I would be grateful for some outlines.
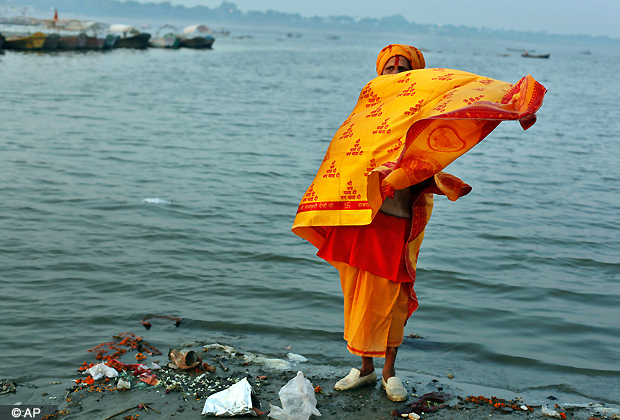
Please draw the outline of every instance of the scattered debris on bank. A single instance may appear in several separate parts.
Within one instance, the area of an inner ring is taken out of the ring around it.
[[[233,347],[220,343],[192,342],[170,349],[166,355],[139,336],[132,333],[124,332],[88,350],[95,357],[77,368],[78,375],[63,396],[49,396],[59,403],[59,411],[44,418],[51,419],[72,419],[97,418],[109,420],[143,420],[150,418],[199,418],[201,411],[207,412],[207,398],[216,399],[217,394],[235,389],[243,389],[245,394],[251,393],[251,401],[246,397],[244,416],[265,416],[267,408],[283,407],[280,412],[287,409],[280,394],[297,377],[297,381],[304,384],[306,400],[316,402],[305,410],[307,416],[316,415],[313,409],[321,413],[322,419],[363,420],[388,420],[398,418],[432,420],[488,420],[497,414],[525,420],[555,418],[562,420],[605,420],[620,419],[620,411],[598,403],[582,404],[570,404],[526,405],[520,397],[508,400],[495,397],[473,396],[465,397],[462,390],[453,383],[454,375],[447,375],[447,382],[436,379],[416,382],[404,381],[411,395],[406,403],[392,403],[376,385],[343,392],[332,391],[334,384],[344,373],[335,368],[311,364],[305,356],[290,352],[292,346],[284,347],[286,352],[277,357],[238,351]],[[20,385],[8,380],[1,380],[0,394],[12,395],[19,392]],[[46,401],[49,395],[44,392],[40,401]],[[271,413],[275,419],[280,411],[276,410]]]

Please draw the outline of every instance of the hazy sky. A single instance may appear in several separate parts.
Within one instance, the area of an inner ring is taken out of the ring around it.
[[[305,16],[315,15],[325,17],[333,15],[347,15],[358,18],[367,17],[378,17],[400,14],[410,21],[418,23],[448,24],[499,29],[509,29],[531,31],[546,31],[559,34],[577,34],[606,35],[620,39],[620,0],[521,0],[515,1],[499,0],[310,0],[229,0],[241,10],[266,10],[270,9],[290,13],[298,13]],[[223,0],[170,0],[174,4],[183,4],[187,6],[204,5],[210,7],[219,6]]]

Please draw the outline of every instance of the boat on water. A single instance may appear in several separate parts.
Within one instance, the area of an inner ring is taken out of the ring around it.
[[[105,48],[105,44],[106,40],[107,39],[94,36],[88,36],[87,34],[86,44],[84,48],[84,49],[93,50],[101,50]]]
[[[141,32],[136,28],[130,25],[122,24],[114,24],[109,27],[109,31],[114,34],[118,34],[118,38],[115,44],[115,48],[123,48],[146,49],[149,45],[150,34]]]
[[[116,44],[119,38],[119,36],[117,35],[109,34],[105,37],[104,42],[104,49],[111,49],[116,47]]]
[[[39,25],[43,26],[45,31],[48,36],[54,38],[58,37],[57,49],[64,50],[103,49],[105,46],[105,37],[107,33],[107,24],[90,21],[82,21],[74,19],[58,19],[56,13],[54,19],[32,19]]]
[[[149,40],[149,46],[156,48],[167,48],[176,49],[180,48],[181,40],[178,29],[172,25],[164,25],[158,29],[154,37]],[[165,34],[160,36],[161,32],[165,32]]]
[[[182,34],[180,46],[185,48],[204,49],[211,48],[215,40],[215,39],[211,34],[211,30],[207,26],[203,25],[192,25],[185,28],[184,29]]]
[[[82,22],[82,30],[86,37],[86,43],[83,49],[90,50],[101,50],[106,48],[106,39],[108,35],[108,29],[106,24],[97,22]]]
[[[550,54],[532,54],[527,51],[526,51],[521,54],[522,57],[535,58],[539,58],[548,59],[550,56]]]
[[[4,48],[3,47],[4,42],[5,40],[4,36],[0,33],[0,49]]]
[[[59,43],[60,37],[58,34],[52,33],[47,33],[46,36],[44,43],[42,47],[42,50],[49,51],[58,49],[57,48]]]
[[[61,50],[80,50],[86,48],[87,37],[84,33],[80,33],[75,35],[71,35],[69,34],[60,36],[60,39],[57,48]]]
[[[45,41],[46,35],[42,32],[37,32],[27,35],[19,35],[11,36],[6,38],[4,44],[4,48],[10,50],[35,51],[42,50]]]

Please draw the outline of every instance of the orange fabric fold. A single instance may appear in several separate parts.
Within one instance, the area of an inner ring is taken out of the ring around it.
[[[371,357],[385,357],[386,347],[397,347],[402,344],[404,333],[404,327],[407,317],[407,304],[411,286],[407,283],[396,283],[389,280],[340,262],[331,262],[339,270],[344,298],[344,321],[345,327],[344,338],[347,342],[347,348],[352,354]]]

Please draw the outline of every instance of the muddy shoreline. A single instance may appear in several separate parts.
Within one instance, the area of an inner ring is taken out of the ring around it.
[[[429,404],[430,411],[419,412],[420,418],[429,420],[440,419],[487,420],[497,417],[519,419],[549,419],[549,413],[543,415],[543,406],[556,412],[559,419],[565,418],[579,420],[620,419],[620,410],[594,402],[588,402],[575,406],[550,396],[546,401],[528,401],[506,390],[478,389],[454,378],[437,378],[415,374],[401,377],[409,393],[408,401],[398,403],[388,400],[379,384],[341,392],[332,390],[335,382],[349,372],[332,367],[320,366],[298,360],[272,358],[240,351],[226,345],[204,348],[204,343],[194,343],[183,347],[183,351],[193,351],[203,359],[197,367],[187,370],[170,368],[167,354],[154,354],[144,351],[145,358],[139,362],[150,366],[154,361],[162,366],[162,370],[153,370],[159,384],[152,386],[138,379],[130,369],[119,376],[131,383],[131,389],[117,390],[118,378],[88,380],[84,370],[76,372],[73,380],[56,380],[45,378],[30,382],[16,382],[15,392],[8,392],[0,396],[0,405],[12,405],[18,403],[24,405],[58,404],[57,419],[125,419],[130,420],[141,419],[190,419],[206,418],[201,413],[208,396],[233,384],[244,377],[248,379],[263,412],[269,412],[271,405],[282,406],[277,392],[301,370],[315,387],[321,387],[315,395],[322,419],[393,419],[395,411],[406,412],[411,411],[411,404],[431,393],[447,396],[445,404]],[[136,351],[130,351],[118,358],[121,364],[136,364]],[[248,415],[236,418],[256,418]],[[266,413],[259,418],[268,418]],[[470,396],[478,397],[473,401]]]

